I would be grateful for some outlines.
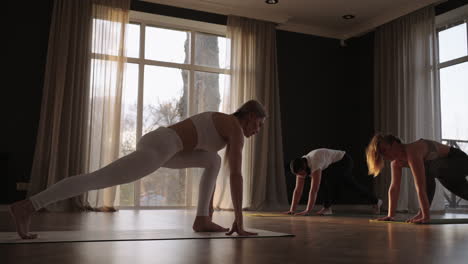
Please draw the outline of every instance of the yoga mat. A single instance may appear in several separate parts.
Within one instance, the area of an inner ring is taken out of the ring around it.
[[[0,244],[19,244],[42,243],[57,243],[80,242],[98,242],[121,241],[169,240],[192,239],[224,239],[247,238],[291,237],[295,235],[284,233],[272,232],[270,231],[257,229],[247,228],[247,231],[258,232],[258,236],[238,236],[237,234],[228,236],[223,232],[203,232],[197,233],[192,230],[178,229],[163,229],[141,230],[119,230],[97,231],[55,231],[31,232],[39,235],[38,239],[26,240],[20,239],[16,232],[0,232]]]
[[[244,213],[246,212],[242,213],[247,216],[258,217],[289,217],[294,215],[290,215],[278,213]]]
[[[352,214],[336,213],[329,215],[318,215],[314,213],[307,215],[304,216],[311,217],[360,217],[367,217],[374,218],[378,215],[360,214]],[[244,211],[244,215],[254,217],[301,217],[303,216],[289,215],[278,213],[245,213]]]
[[[432,225],[449,224],[468,224],[468,219],[466,218],[456,218],[452,219],[431,219],[429,223],[425,223],[428,224]],[[406,220],[385,221],[379,221],[374,219],[370,219],[369,222],[376,223],[388,223],[407,224],[415,224],[413,223],[409,223],[405,222]]]

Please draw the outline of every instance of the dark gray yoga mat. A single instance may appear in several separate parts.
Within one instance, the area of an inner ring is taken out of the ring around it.
[[[371,214],[363,214],[343,213],[335,213],[328,215],[320,215],[313,213],[311,213],[307,215],[301,216],[291,215],[279,213],[260,212],[256,213],[247,213],[249,212],[243,214],[250,217],[359,217],[366,218],[364,217],[370,218],[374,218],[378,216],[379,215]]]
[[[466,218],[454,218],[452,219],[432,219],[428,222],[430,223],[424,223],[427,224],[433,225],[448,224],[468,224],[468,219]],[[385,221],[380,221],[373,219],[371,219],[370,222],[375,223],[390,223],[409,224],[414,224],[412,223],[406,223],[405,220]]]
[[[291,234],[274,232],[264,230],[247,228],[248,231],[257,232],[258,236],[238,236],[237,234],[228,236],[223,232],[212,232],[214,233],[205,232],[197,233],[192,230],[178,229],[162,229],[140,230],[118,230],[96,231],[53,231],[31,232],[39,235],[38,239],[28,240],[24,240],[19,238],[16,232],[0,232],[0,244],[18,244],[41,243],[57,243],[80,242],[98,242],[121,241],[137,241],[160,240],[200,239],[225,239],[248,238],[292,237],[295,236]]]

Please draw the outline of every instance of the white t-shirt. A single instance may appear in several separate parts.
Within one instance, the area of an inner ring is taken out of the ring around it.
[[[324,170],[331,164],[341,160],[345,154],[345,151],[322,148],[317,149],[313,150],[303,157],[307,159],[307,162],[309,167],[311,171],[311,173],[319,169],[323,171]]]

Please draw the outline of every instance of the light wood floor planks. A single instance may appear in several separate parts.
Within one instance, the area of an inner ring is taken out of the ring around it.
[[[147,263],[205,263],[209,264],[228,263],[368,263],[467,263],[468,255],[468,225],[419,225],[373,224],[365,217],[249,217],[245,216],[244,220],[247,227],[294,234],[295,237],[246,239],[217,239],[183,240],[95,242],[39,244],[0,245],[0,264],[22,264],[45,263],[49,264],[116,263],[134,264]],[[32,229],[41,231],[86,230],[172,229],[191,226],[195,212],[191,210],[144,210],[138,211],[122,210],[116,213],[41,213],[34,216]],[[232,212],[215,212],[215,221],[227,227],[232,223],[233,216]],[[13,225],[7,212],[0,212],[0,231],[13,231]],[[461,218],[468,218],[467,214],[455,216]],[[454,217],[454,215],[446,215],[443,217]]]

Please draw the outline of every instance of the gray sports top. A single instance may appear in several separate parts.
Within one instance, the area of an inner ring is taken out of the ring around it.
[[[428,149],[428,151],[424,157],[424,160],[433,160],[439,158],[439,156],[437,144],[435,141],[423,139],[421,137],[420,141],[421,139],[427,145]]]

